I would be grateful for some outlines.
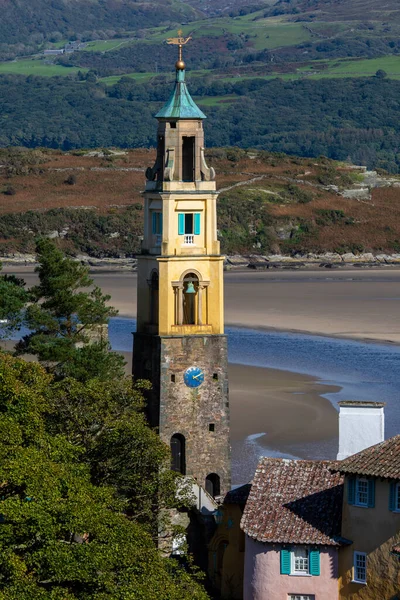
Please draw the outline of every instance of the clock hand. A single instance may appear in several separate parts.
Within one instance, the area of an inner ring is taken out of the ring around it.
[[[194,376],[193,375],[193,379],[198,379],[203,376],[205,375],[202,373],[198,374],[200,375]]]

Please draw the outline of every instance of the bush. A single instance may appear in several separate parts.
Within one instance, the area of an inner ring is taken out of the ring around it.
[[[9,185],[7,185],[3,192],[3,194],[10,196],[14,196],[16,194],[16,190],[13,186]]]
[[[68,176],[64,182],[66,184],[71,185],[75,185],[77,182],[77,176],[72,174]]]

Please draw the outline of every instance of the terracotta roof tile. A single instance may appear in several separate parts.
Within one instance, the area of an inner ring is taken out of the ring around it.
[[[400,479],[400,434],[385,441],[368,448],[341,461],[336,461],[330,465],[330,470],[348,474],[354,474],[391,479]]]
[[[247,535],[261,542],[318,544],[325,545],[341,545],[344,541],[340,537],[343,489],[343,476],[339,473],[333,473],[328,470],[329,461],[314,461],[262,458],[258,465],[240,525]]]

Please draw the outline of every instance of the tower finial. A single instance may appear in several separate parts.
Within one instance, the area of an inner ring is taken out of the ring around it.
[[[182,50],[183,46],[187,44],[192,38],[191,36],[187,37],[188,38],[183,37],[183,31],[178,29],[178,38],[171,38],[167,39],[167,43],[171,45],[178,45],[178,60],[175,65],[176,69],[183,71],[186,65],[185,64],[182,57]]]

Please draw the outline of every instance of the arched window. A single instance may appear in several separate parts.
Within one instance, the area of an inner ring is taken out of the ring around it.
[[[180,434],[174,434],[171,438],[170,444],[171,452],[171,470],[178,472],[184,475],[186,474],[185,453],[185,437]]]
[[[205,488],[208,493],[213,497],[219,496],[220,494],[220,478],[217,474],[213,473],[211,473],[206,477],[205,484]]]
[[[151,324],[157,325],[159,321],[159,278],[158,274],[155,270],[151,275],[150,286],[150,320]]]
[[[183,280],[183,324],[194,325],[198,323],[198,310],[197,301],[199,289],[199,279],[195,273],[188,273]]]

